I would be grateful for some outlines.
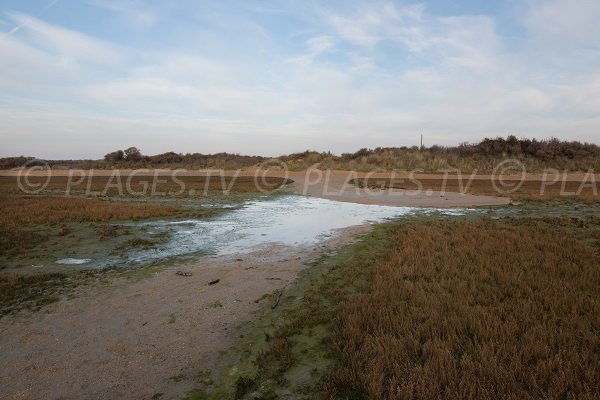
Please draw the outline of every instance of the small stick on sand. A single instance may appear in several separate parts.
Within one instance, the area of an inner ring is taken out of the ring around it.
[[[276,300],[274,304],[270,307],[273,309],[275,309],[278,305],[280,301],[282,293],[282,291],[279,291],[277,294]]]
[[[281,297],[283,293],[283,291],[287,285],[280,289],[282,290],[277,291],[276,299],[274,303],[271,307],[273,309],[275,309],[278,305],[280,301]]]

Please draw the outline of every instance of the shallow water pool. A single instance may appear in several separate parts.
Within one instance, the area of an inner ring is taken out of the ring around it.
[[[250,252],[266,245],[276,243],[286,245],[315,245],[338,229],[369,223],[377,223],[390,219],[421,215],[457,216],[464,215],[480,216],[484,215],[492,218],[547,215],[578,216],[597,213],[596,207],[585,207],[581,205],[548,205],[535,203],[516,206],[442,209],[382,206],[339,202],[325,199],[295,195],[283,195],[275,197],[269,196],[248,201],[226,213],[210,219],[168,220],[157,220],[125,224],[145,231],[147,239],[168,237],[157,248],[129,248],[120,256],[80,254],[74,254],[55,262],[85,268],[102,268],[110,265],[132,267],[173,259],[184,259],[207,255],[223,255]]]
[[[239,208],[211,219],[195,219],[174,221],[164,220],[131,224],[145,227],[150,237],[168,232],[170,238],[157,249],[133,249],[127,253],[127,260],[106,259],[106,264],[142,264],[172,257],[189,257],[201,255],[221,255],[250,252],[262,246],[273,243],[288,245],[306,245],[315,244],[338,229],[369,223],[381,222],[387,219],[411,215],[437,213],[449,215],[462,215],[467,209],[432,209],[370,205],[339,202],[319,198],[293,195],[286,195],[249,201]],[[90,262],[98,268],[100,259]]]

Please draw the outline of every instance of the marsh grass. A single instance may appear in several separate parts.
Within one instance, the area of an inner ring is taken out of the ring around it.
[[[136,203],[128,202],[113,202],[92,198],[53,196],[24,196],[1,194],[0,199],[2,210],[0,217],[0,256],[11,258],[24,254],[28,250],[37,246],[48,240],[49,231],[54,231],[55,236],[63,237],[72,233],[68,223],[92,223],[123,220],[133,220],[171,216],[181,214],[181,209],[177,207],[161,204]],[[117,230],[106,228],[100,232],[100,236],[104,237],[117,234]],[[40,229],[41,225],[45,225],[45,229]]]
[[[96,228],[96,232],[100,237],[100,238],[105,240],[109,238],[113,238],[122,235],[128,235],[131,231],[123,225],[115,224],[101,224]]]
[[[2,211],[0,215],[0,255],[12,258],[23,254],[28,250],[47,240],[47,235],[39,232],[37,226],[71,223],[96,223],[166,217],[209,218],[226,210],[222,208],[196,206],[184,208],[158,201],[169,198],[162,196],[181,192],[181,183],[185,188],[183,195],[197,193],[211,199],[226,199],[225,193],[230,193],[231,198],[247,197],[252,194],[272,191],[284,184],[292,181],[281,178],[227,177],[213,176],[209,178],[202,176],[178,176],[176,181],[168,176],[123,175],[118,177],[102,176],[93,176],[82,181],[76,176],[69,182],[69,176],[52,176],[42,193],[34,195],[23,195],[18,186],[18,176],[0,176],[0,204]],[[101,227],[98,232],[101,238],[115,237],[120,233],[119,229],[108,227]],[[44,186],[47,176],[33,176],[28,178],[32,185]],[[56,235],[63,236],[70,234],[69,227],[65,225]],[[85,197],[80,195],[87,192],[102,197]],[[143,199],[133,201],[130,197]],[[110,196],[118,196],[117,200]]]
[[[12,224],[8,225],[4,225],[0,223],[0,256],[4,256],[10,258],[23,254],[28,250],[47,241],[48,236],[44,235],[29,228],[24,228],[16,226]]]
[[[471,399],[592,399],[600,396],[600,317],[600,274],[597,261],[600,257],[600,220],[596,218],[564,218],[444,219],[429,217],[416,217],[398,222],[379,225],[359,242],[343,249],[333,257],[323,257],[302,273],[297,281],[287,289],[278,308],[272,311],[266,301],[263,316],[245,335],[244,342],[231,351],[227,362],[234,365],[208,385],[189,394],[191,399],[223,398],[446,399],[460,398]]]
[[[184,207],[174,202],[161,203],[150,201],[117,200],[72,196],[31,195],[25,196],[3,193],[0,197],[1,212],[0,217],[0,255],[11,259],[25,254],[27,250],[31,249],[46,242],[50,236],[64,237],[74,234],[74,226],[90,223],[94,229],[91,233],[95,234],[102,240],[130,234],[130,229],[121,225],[111,223],[118,221],[128,221],[155,218],[209,218],[227,210],[223,207],[205,207],[201,204]]]
[[[0,275],[0,316],[2,316],[22,310],[38,310],[45,305],[52,303],[58,300],[61,294],[68,289],[70,280],[66,273],[44,273],[28,275],[24,275],[15,273],[4,273]]]
[[[209,176],[199,175],[173,175],[169,174],[159,175],[150,174],[145,176],[140,173],[131,174],[125,172],[121,173],[115,172],[115,176],[95,176],[89,171],[85,177],[74,174],[72,178],[65,176],[27,176],[28,187],[35,188],[43,188],[47,192],[55,192],[65,194],[87,193],[108,196],[122,196],[137,197],[160,196],[205,196],[215,192],[251,193],[256,192],[272,192],[283,185],[293,182],[288,179],[278,177],[246,176],[222,176],[217,173]],[[13,193],[20,193],[18,176],[0,176],[0,192]]]
[[[0,225],[5,226],[17,225],[22,226],[31,226],[43,224],[54,224],[68,222],[93,222],[142,219],[167,216],[175,214],[180,211],[177,207],[161,204],[105,201],[95,198],[55,196],[17,196],[1,195],[0,200],[3,212],[0,217]]]
[[[449,398],[506,399],[565,398],[591,399],[600,396],[600,337],[600,273],[597,261],[600,255],[599,227],[596,220],[578,221],[559,221],[550,218],[541,220],[532,219],[484,220],[478,222],[434,221],[396,225],[387,238],[389,249],[368,271],[370,277],[368,289],[348,296],[335,315],[331,345],[337,362],[323,382],[324,393],[330,398],[409,398],[430,399]]]

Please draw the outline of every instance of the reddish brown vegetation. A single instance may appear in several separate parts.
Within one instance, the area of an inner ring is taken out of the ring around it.
[[[18,225],[16,226],[60,223],[67,222],[95,222],[113,220],[127,220],[166,216],[178,212],[177,208],[165,205],[116,202],[105,201],[93,198],[70,197],[60,196],[55,197],[49,196],[29,196],[17,197],[1,196],[0,200],[3,212],[0,218],[0,226]]]
[[[591,399],[600,397],[600,269],[600,237],[597,218],[585,222],[571,221],[515,219],[507,222],[484,221],[478,222],[434,221],[395,225],[388,233],[389,250],[369,267],[370,285],[364,292],[350,295],[338,311],[334,324],[333,344],[339,358],[336,369],[324,380],[325,391],[333,398],[498,399],[525,399],[554,398]],[[350,275],[359,266],[351,266]]]
[[[115,172],[115,176],[94,176],[92,172],[84,176],[75,171],[71,177],[65,176],[29,176],[26,183],[23,177],[22,183],[33,189],[42,188],[47,191],[55,191],[65,193],[91,192],[100,194],[111,195],[148,196],[201,194],[214,191],[227,192],[239,192],[243,193],[275,190],[282,185],[293,182],[288,179],[276,177],[248,176],[223,176],[216,174],[210,176],[160,175],[154,175],[150,170],[144,175],[140,173],[132,174]],[[0,192],[20,192],[18,176],[0,176]]]
[[[146,204],[105,201],[93,198],[85,198],[69,196],[14,196],[2,194],[0,198],[0,204],[2,211],[0,218],[0,255],[14,256],[29,248],[33,247],[45,240],[47,235],[38,233],[35,227],[42,224],[60,224],[72,222],[93,222],[137,219],[168,216],[180,212],[179,208],[157,204]],[[69,231],[67,226],[63,226],[58,235],[64,235]]]

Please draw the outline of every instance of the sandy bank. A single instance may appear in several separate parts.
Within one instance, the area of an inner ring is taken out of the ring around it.
[[[256,301],[266,294],[282,288],[294,280],[299,272],[320,256],[354,240],[355,234],[368,230],[368,225],[345,229],[327,241],[311,247],[270,246],[247,254],[222,257],[205,257],[190,265],[171,267],[139,281],[109,279],[108,286],[81,288],[76,298],[60,301],[32,315],[24,314],[0,319],[0,383],[3,399],[60,399],[146,399],[162,392],[161,399],[178,399],[195,386],[198,373],[214,367],[220,352],[227,349],[241,339],[235,328],[254,319],[260,306]],[[192,272],[191,276],[176,275],[177,270]],[[271,299],[265,299],[263,306],[269,307]],[[209,285],[215,278],[220,280],[217,284]]]

